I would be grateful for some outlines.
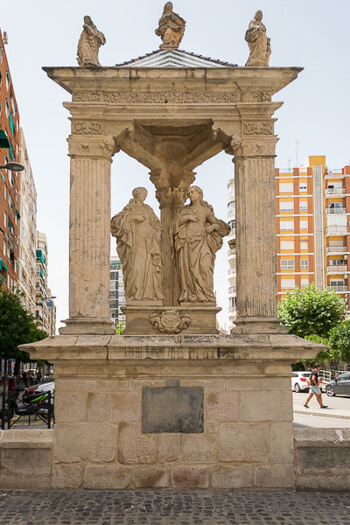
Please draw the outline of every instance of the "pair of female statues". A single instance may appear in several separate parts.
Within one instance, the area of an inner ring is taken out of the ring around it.
[[[171,242],[174,251],[175,265],[178,276],[180,288],[180,295],[178,299],[179,303],[191,303],[216,302],[213,290],[213,276],[215,257],[216,253],[222,245],[222,238],[228,234],[230,230],[229,225],[215,217],[211,206],[203,200],[203,192],[198,186],[191,186],[187,192],[191,203],[180,210],[177,216],[172,222],[170,230]],[[117,251],[123,266],[125,293],[127,301],[161,301],[164,297],[162,290],[162,276],[161,243],[162,226],[159,220],[150,207],[144,203],[147,193],[146,188],[135,188],[133,192],[133,197],[125,208],[111,219],[111,232],[117,239]]]

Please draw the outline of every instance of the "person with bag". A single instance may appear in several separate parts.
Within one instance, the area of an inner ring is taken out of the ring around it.
[[[317,400],[320,406],[320,408],[325,409],[329,406],[324,405],[322,401],[321,390],[319,384],[324,381],[319,377],[319,373],[321,366],[320,364],[316,364],[314,369],[312,371],[308,382],[309,386],[309,395],[304,405],[305,408],[309,408],[308,403],[313,396],[316,395]]]

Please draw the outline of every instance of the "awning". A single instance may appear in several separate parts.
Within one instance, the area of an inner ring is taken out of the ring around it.
[[[4,263],[0,257],[0,270],[6,269],[4,270],[7,270],[8,269],[6,265]]]
[[[0,129],[0,148],[10,148],[10,143],[5,132],[5,131]]]

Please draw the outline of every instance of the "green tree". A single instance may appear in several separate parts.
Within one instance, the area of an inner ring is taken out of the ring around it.
[[[350,321],[345,321],[332,329],[329,336],[330,352],[332,359],[339,359],[350,363]]]
[[[18,345],[37,341],[45,338],[48,335],[42,330],[36,326],[34,317],[26,311],[21,302],[22,293],[12,293],[6,289],[0,289],[0,356],[5,359],[14,358],[19,361],[27,362],[30,358],[28,353],[18,350]]]
[[[286,298],[278,304],[278,315],[281,320],[282,324],[288,327],[290,333],[304,338],[313,335],[326,339],[330,331],[345,319],[346,310],[346,306],[337,295],[335,291],[328,288],[321,290],[317,288],[314,284],[311,284],[301,289],[297,287],[291,292],[287,290]]]

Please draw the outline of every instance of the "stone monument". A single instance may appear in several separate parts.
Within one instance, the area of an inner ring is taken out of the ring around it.
[[[172,11],[172,5],[167,3],[158,29],[166,48],[114,67],[46,67],[47,74],[73,97],[64,106],[70,113],[69,153],[71,160],[70,215],[69,317],[58,335],[24,347],[33,360],[46,359],[55,364],[56,379],[52,487],[121,488],[210,488],[214,489],[294,487],[292,419],[291,362],[315,357],[321,346],[288,334],[277,319],[275,192],[274,160],[277,137],[274,132],[275,113],[283,104],[271,98],[296,78],[301,68],[267,67],[267,62],[241,67],[178,50],[176,34],[182,34],[185,25]],[[216,307],[212,286],[214,257],[229,229],[204,200],[201,190],[193,185],[196,167],[223,150],[235,163],[237,244],[237,328],[229,335],[217,335],[215,320]],[[129,204],[110,221],[110,166],[114,155],[121,150],[148,167],[160,206],[160,223],[145,202],[146,192],[137,187]],[[127,329],[124,335],[114,335],[109,317],[109,264],[111,227],[126,271]],[[264,33],[260,18],[257,14],[248,37],[253,49],[257,33]]]

